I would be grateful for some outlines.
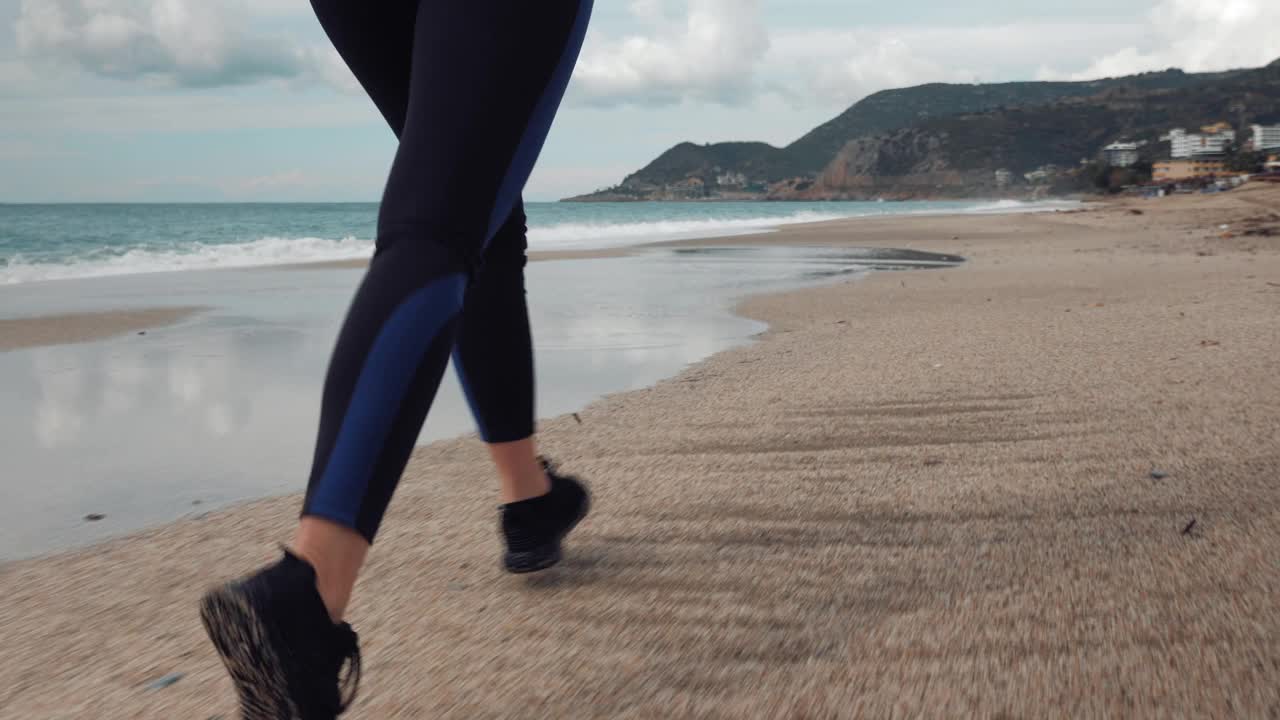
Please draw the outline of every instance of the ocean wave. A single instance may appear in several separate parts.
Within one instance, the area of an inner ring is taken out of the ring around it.
[[[996,214],[1019,213],[1050,212],[1057,210],[1075,209],[1082,205],[1079,201],[1059,200],[1023,201],[1006,199],[979,205],[963,210],[964,214]]]
[[[364,259],[372,256],[374,241],[349,236],[340,239],[269,236],[246,242],[232,243],[193,243],[162,247],[139,244],[123,249],[100,249],[58,258],[17,254],[0,260],[0,285],[78,278]],[[544,226],[533,224],[528,233],[531,250],[553,250],[621,247],[659,241],[763,233],[785,225],[872,216],[960,213],[992,214],[997,213],[1042,212],[1079,207],[1080,203],[1064,201],[1027,202],[1004,200],[967,207],[905,209],[893,203],[862,203],[841,213],[808,209],[749,218],[713,217],[636,221],[563,222]]]
[[[137,246],[124,250],[101,250],[52,261],[15,255],[0,265],[0,285],[54,280],[227,268],[240,268],[369,258],[374,250],[372,240],[349,237],[338,240],[314,237],[264,237],[250,242],[217,244],[199,242],[177,247],[153,248]],[[850,215],[804,211],[788,215],[746,219],[709,219],[614,223],[564,223],[543,227],[533,226],[529,232],[530,249],[544,250],[618,247],[656,241],[765,232],[780,225],[838,219]]]
[[[624,246],[638,243],[766,232],[782,225],[836,220],[855,216],[849,213],[824,213],[812,211],[803,211],[785,215],[753,218],[672,220],[626,223],[564,223],[541,228],[532,226],[529,231],[529,245],[532,250],[581,249]]]
[[[68,258],[61,262],[30,262],[20,254],[12,257],[0,269],[0,285],[53,280],[225,268],[237,268],[285,264],[358,259],[372,256],[373,241],[348,237],[338,240],[310,237],[297,238],[265,237],[250,242],[219,244],[194,243],[176,248],[158,249],[134,247],[122,252],[98,252]]]

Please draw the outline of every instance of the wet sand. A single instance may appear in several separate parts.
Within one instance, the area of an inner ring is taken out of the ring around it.
[[[89,342],[177,323],[200,311],[199,307],[167,307],[145,309],[112,311],[97,313],[79,313],[6,319],[0,318],[0,352],[35,347]]]
[[[1111,204],[1101,209],[1045,215],[894,218],[796,226],[771,235],[719,241],[904,247],[965,255],[969,263],[947,271],[884,273],[860,281],[750,299],[740,310],[771,325],[760,343],[725,352],[649,389],[613,396],[543,426],[545,449],[596,487],[597,510],[572,540],[564,566],[536,578],[508,578],[498,571],[492,480],[476,439],[448,441],[418,449],[374,552],[350,616],[364,640],[364,683],[351,718],[615,717],[1152,716],[1264,716],[1280,714],[1280,352],[1280,237],[1260,233],[1280,224],[1280,188],[1248,188],[1237,193]],[[203,718],[234,715],[229,683],[200,633],[193,604],[201,586],[274,557],[273,542],[287,540],[298,499],[266,500],[73,553],[1,566],[0,718]],[[178,683],[152,691],[145,684],[168,673],[183,673]]]
[[[532,262],[555,260],[584,259],[621,257],[629,254],[635,246],[618,248],[528,251],[528,259]],[[358,269],[367,267],[370,262],[366,259],[350,259],[318,262],[289,264],[275,267],[281,268],[305,270],[321,268],[346,269]]]
[[[115,310],[102,312],[28,316],[13,318],[0,318],[0,352],[47,346],[92,342],[130,333],[154,329],[177,323],[204,309],[197,307],[162,307],[132,310]],[[623,257],[631,251],[627,248],[592,250],[534,251],[529,254],[530,261],[539,261]],[[348,260],[268,266],[246,270],[274,270],[359,269],[368,266],[367,259]],[[245,272],[246,268],[235,268],[230,271]]]

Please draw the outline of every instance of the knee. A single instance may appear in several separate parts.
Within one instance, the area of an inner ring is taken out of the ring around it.
[[[527,231],[526,220],[523,212],[514,212],[497,231],[491,239],[483,255],[483,264],[485,268],[491,268],[499,272],[523,269],[527,261]]]
[[[380,223],[375,244],[375,258],[394,261],[405,268],[429,274],[460,271],[470,275],[479,267],[482,256],[480,236],[474,232],[467,232],[425,224],[412,223],[398,224]]]

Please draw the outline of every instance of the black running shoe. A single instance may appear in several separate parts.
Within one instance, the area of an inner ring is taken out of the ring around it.
[[[316,588],[316,573],[309,563],[286,551],[282,560],[251,575],[210,590],[200,601],[200,614],[206,630],[236,686],[244,720],[332,720],[348,708],[356,693],[360,674],[360,657],[357,635],[347,623],[333,624]],[[346,677],[338,680],[343,664],[349,665]]]
[[[501,528],[507,547],[503,560],[504,567],[509,573],[522,574],[550,568],[561,560],[561,542],[588,513],[590,502],[589,494],[580,481],[570,476],[557,474],[554,467],[549,461],[542,459],[542,464],[551,482],[551,491],[546,495],[501,506]]]

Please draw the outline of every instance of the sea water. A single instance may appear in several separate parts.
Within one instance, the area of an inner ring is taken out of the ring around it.
[[[366,258],[372,254],[377,204],[287,204],[112,204],[0,205],[0,285],[60,279]],[[665,240],[763,232],[788,224],[854,217],[902,214],[1009,212],[1047,210],[1071,204],[1053,201],[1041,203],[959,201],[951,202],[826,202],[804,203],[721,202],[709,203],[528,203],[529,246],[535,250],[611,248]]]

